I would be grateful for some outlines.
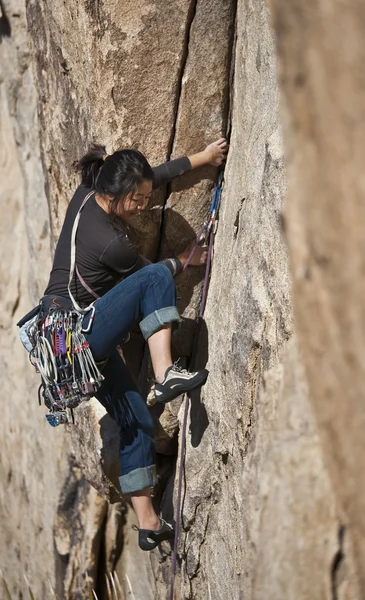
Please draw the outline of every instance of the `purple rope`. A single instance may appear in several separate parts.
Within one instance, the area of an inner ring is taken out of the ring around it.
[[[180,519],[181,503],[182,485],[182,481],[185,458],[186,436],[186,432],[190,400],[187,394],[185,394],[185,403],[182,433],[182,444],[180,464],[179,468],[178,489],[176,516],[175,534],[173,554],[171,584],[169,600],[173,600],[174,592],[174,585],[176,572],[177,558],[177,552],[180,530]]]
[[[196,237],[195,243],[184,266],[183,270],[186,269],[192,257],[199,242],[203,231],[207,231],[209,225],[209,240],[207,260],[202,295],[193,348],[191,364],[194,365],[196,352],[198,347],[198,340],[206,304],[210,275],[213,247],[215,235],[214,228],[214,223],[217,215],[220,202],[221,192],[221,188],[223,177],[223,171],[221,171],[214,194],[209,214],[209,219],[201,227]],[[177,504],[176,509],[176,517],[175,536],[173,554],[171,577],[171,583],[169,600],[173,600],[177,561],[177,553],[180,529],[182,482],[185,460],[187,419],[190,405],[190,397],[185,393],[185,403],[182,432],[181,458],[179,467],[178,486]]]
[[[211,265],[212,254],[214,239],[214,232],[212,228],[209,237],[209,242],[207,259],[207,263],[205,276],[203,290],[201,303],[199,315],[202,318],[204,314],[207,296],[209,281]]]
[[[197,246],[200,240],[200,238],[203,232],[207,227],[207,223],[204,223],[201,227],[197,235],[196,236],[195,242],[189,255],[183,268],[183,272],[185,270],[189,264],[193,256]]]
[[[186,439],[186,431],[190,400],[189,396],[185,393],[185,404],[183,420],[182,437],[181,455],[178,480],[178,491],[176,511],[175,539],[174,542],[173,557],[171,577],[171,584],[169,600],[173,600],[174,590],[174,585],[176,573],[177,557],[177,552],[180,530],[181,497],[182,493],[182,482],[185,459]],[[201,302],[198,321],[197,335],[199,332],[201,323],[205,308],[210,274],[211,262],[214,237],[213,228],[210,233],[208,252],[205,275]],[[193,352],[192,361],[193,362],[195,358],[195,352]],[[196,342],[194,349],[195,351],[197,347]],[[199,231],[197,238],[201,234]],[[197,341],[197,337],[194,339]]]

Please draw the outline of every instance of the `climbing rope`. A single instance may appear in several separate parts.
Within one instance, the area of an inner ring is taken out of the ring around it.
[[[203,320],[206,303],[211,270],[211,263],[213,251],[214,239],[216,231],[217,219],[221,196],[223,180],[223,169],[221,169],[218,176],[218,180],[215,188],[207,219],[203,224],[198,232],[196,239],[189,256],[184,266],[184,271],[190,262],[197,246],[204,239],[208,246],[208,250],[204,281],[198,317],[196,324],[196,328],[191,363],[194,364],[196,358],[199,336]],[[185,403],[181,439],[181,458],[179,467],[175,535],[171,574],[171,583],[169,600],[173,600],[177,561],[177,553],[180,530],[181,508],[182,484],[185,460],[187,422],[190,404],[190,397],[188,393],[184,397]]]

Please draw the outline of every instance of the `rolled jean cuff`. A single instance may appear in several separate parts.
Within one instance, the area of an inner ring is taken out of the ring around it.
[[[146,341],[152,334],[153,334],[166,324],[172,322],[180,322],[180,317],[177,309],[174,305],[169,307],[166,307],[156,310],[148,315],[141,321],[139,325],[142,333]]]
[[[139,468],[132,471],[125,475],[120,476],[119,480],[122,493],[131,493],[145,489],[145,488],[153,486],[157,481],[156,465],[152,465],[145,467]]]

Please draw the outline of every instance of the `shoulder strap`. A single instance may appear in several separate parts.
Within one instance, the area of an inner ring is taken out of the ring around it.
[[[75,264],[75,266],[76,274],[81,284],[89,293],[91,295],[96,299],[100,298],[100,296],[94,292],[82,277],[77,264]]]
[[[81,212],[89,198],[94,194],[94,190],[93,190],[87,194],[82,203],[75,218],[71,234],[71,251],[70,270],[69,277],[68,290],[69,296],[75,309],[79,312],[83,314],[87,313],[91,308],[93,303],[84,309],[79,306],[71,291],[71,286],[74,275],[76,264],[76,235],[80,218]]]

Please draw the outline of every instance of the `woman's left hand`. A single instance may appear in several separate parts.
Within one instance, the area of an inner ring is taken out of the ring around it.
[[[225,159],[228,151],[228,144],[225,138],[220,138],[220,139],[210,144],[205,148],[204,152],[207,159],[205,163],[214,166],[220,166]]]

